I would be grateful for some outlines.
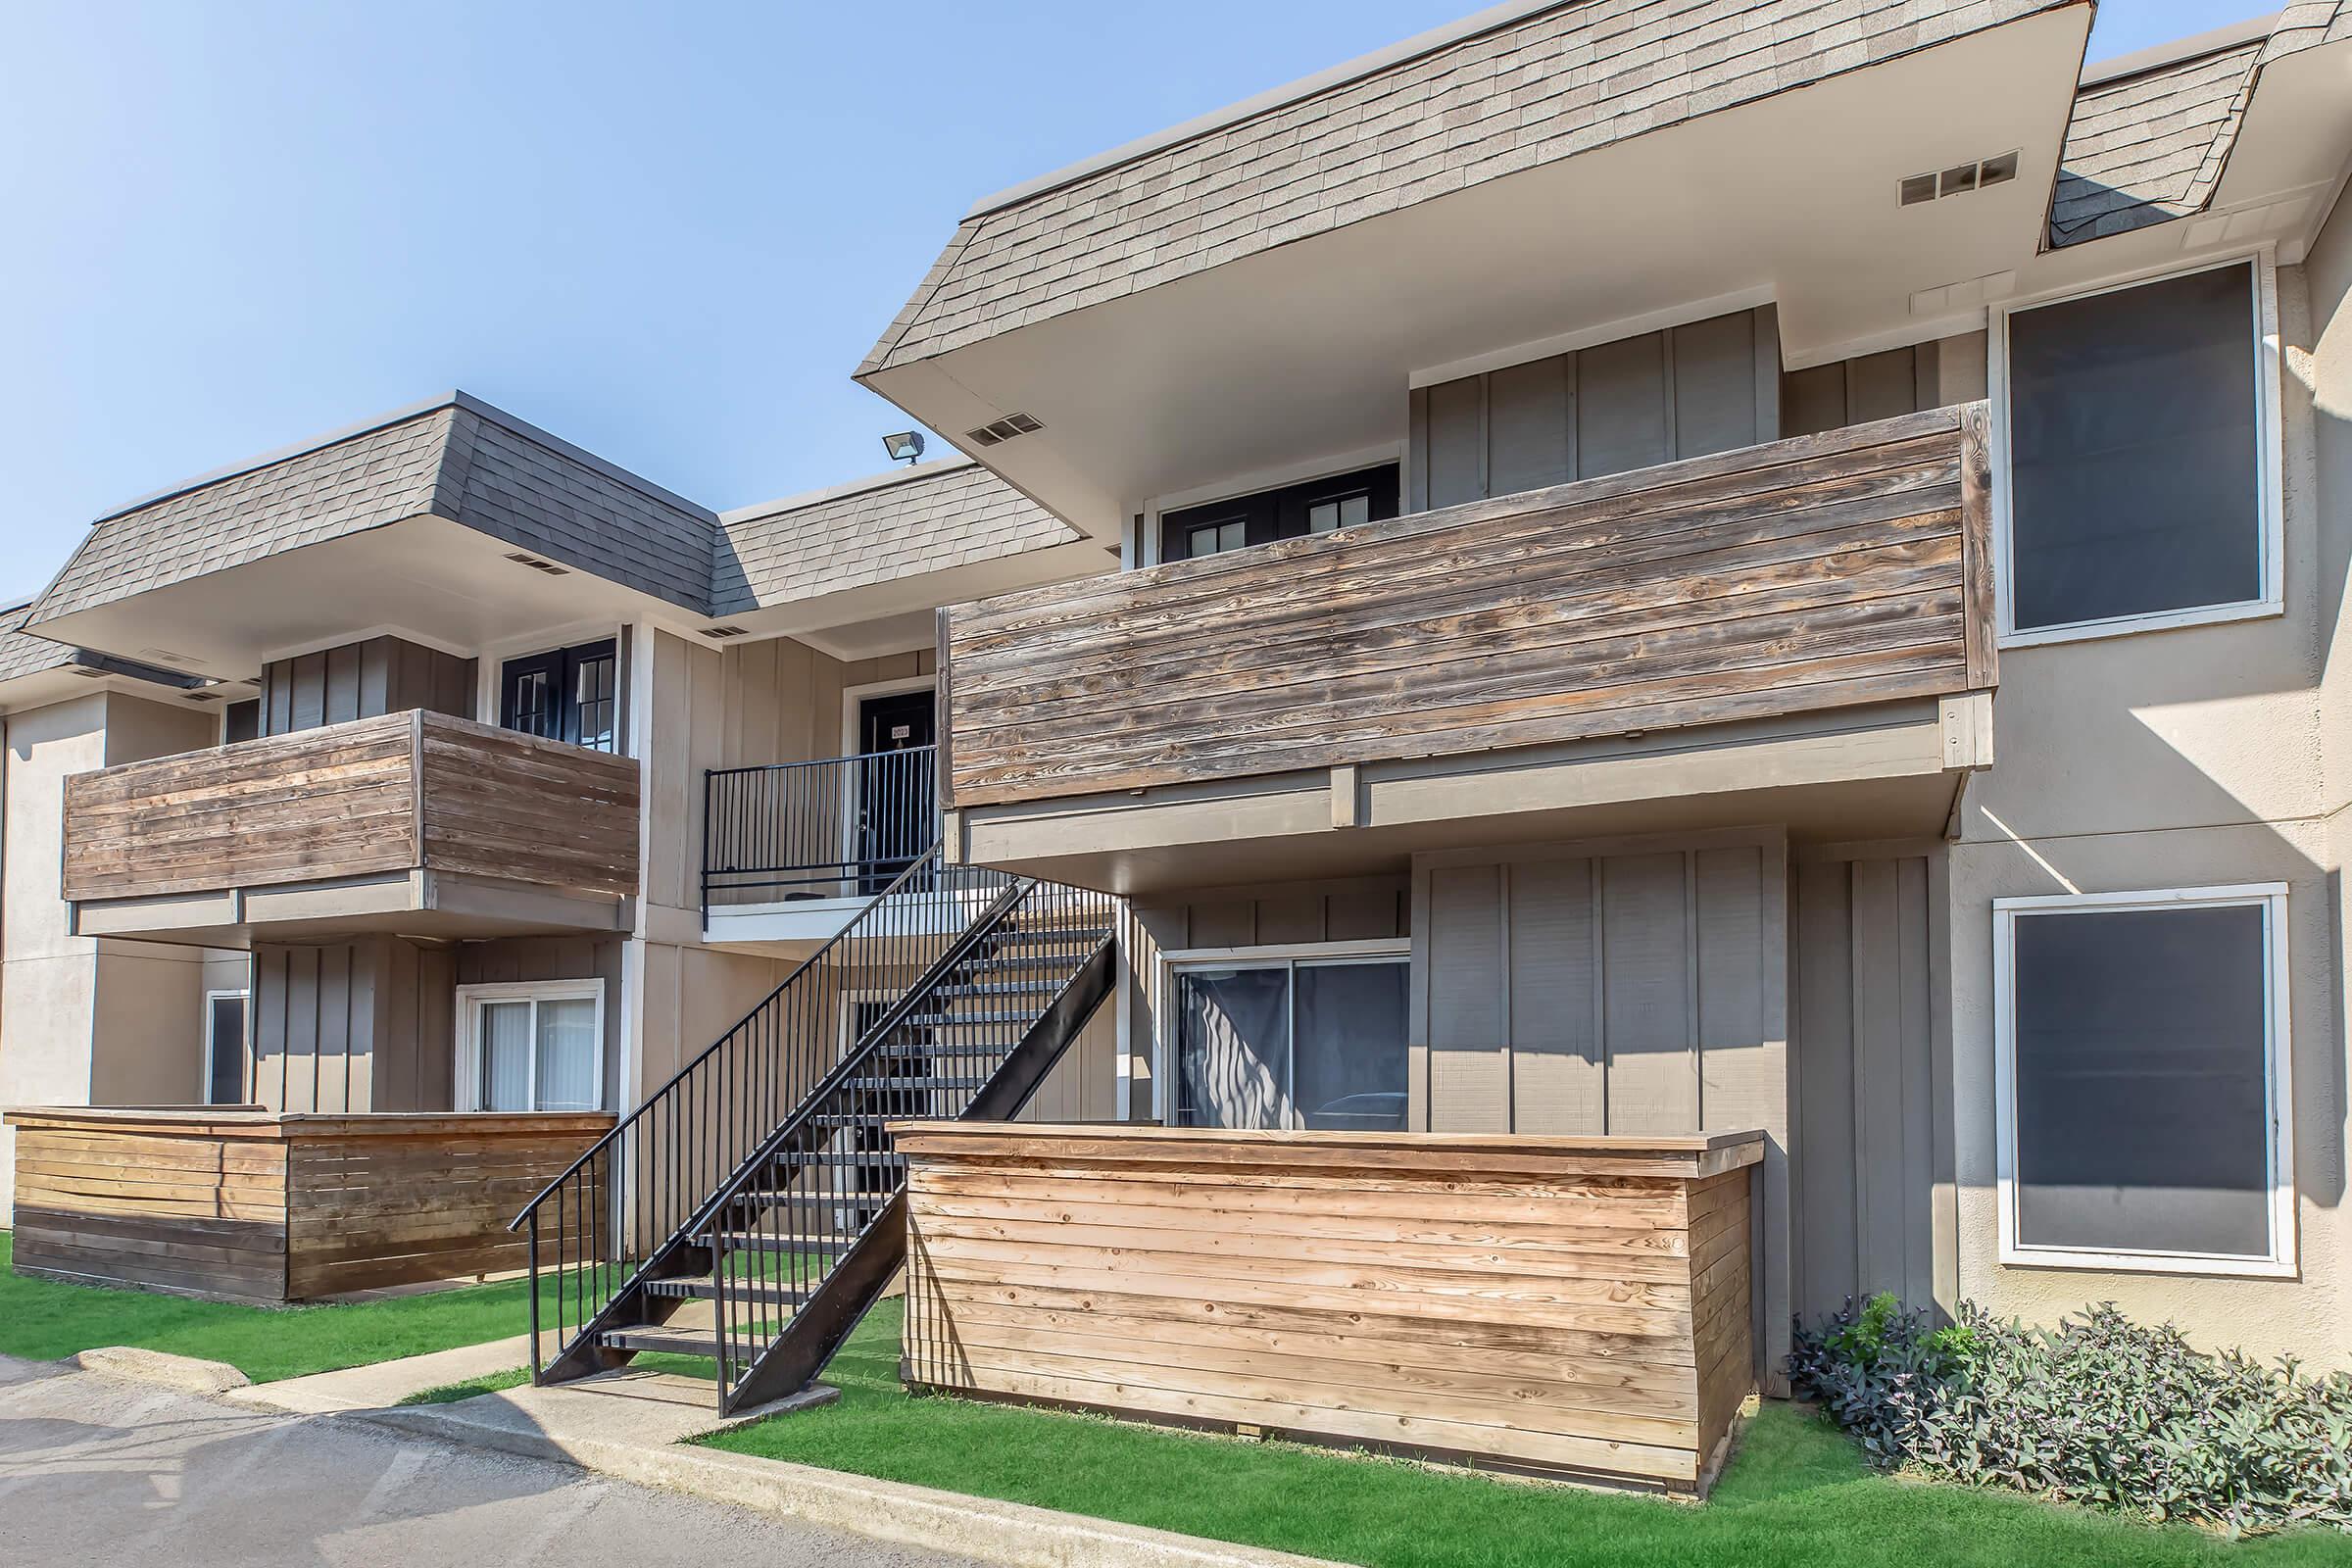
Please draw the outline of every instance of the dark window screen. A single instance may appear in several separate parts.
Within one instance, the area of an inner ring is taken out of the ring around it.
[[[2256,600],[2262,589],[2252,269],[2247,263],[2017,313],[2009,320],[2009,422],[2013,616],[2017,628],[2030,629]]]
[[[247,996],[240,993],[216,995],[208,998],[208,1063],[207,1103],[217,1105],[244,1103]]]
[[[2270,1255],[2265,909],[2258,905],[2171,909],[2021,914],[2014,920],[2017,1237],[2024,1247],[2253,1256]]]
[[[1295,971],[1296,1044],[1295,1092],[1302,1126],[1315,1131],[1373,1131],[1405,1129],[1407,1102],[1406,1033],[1408,967],[1403,963],[1299,965]]]

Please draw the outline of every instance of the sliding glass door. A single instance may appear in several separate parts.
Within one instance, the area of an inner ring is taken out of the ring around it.
[[[1231,1129],[1402,1130],[1406,1122],[1407,1081],[1405,1039],[1408,964],[1403,957],[1333,959],[1278,958],[1176,969],[1175,1125]]]

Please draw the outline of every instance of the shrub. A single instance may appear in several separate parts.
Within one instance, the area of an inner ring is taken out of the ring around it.
[[[2135,1326],[2111,1304],[2097,1305],[2048,1331],[1998,1321],[1963,1302],[1957,1323],[1936,1329],[1884,1294],[1836,1314],[1817,1335],[1798,1328],[1789,1361],[1790,1379],[1855,1438],[1875,1464],[1938,1480],[2006,1488],[2156,1519],[2204,1523],[2235,1536],[2308,1522],[2352,1530],[2352,1375],[2306,1376],[2290,1358],[2269,1367],[2231,1349],[2213,1355],[2192,1348],[2175,1328]]]

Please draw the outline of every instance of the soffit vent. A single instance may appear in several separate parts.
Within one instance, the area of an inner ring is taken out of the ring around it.
[[[106,670],[77,665],[72,672],[75,675],[82,678],[97,679],[105,679],[111,672]]]
[[[992,446],[1043,428],[1043,422],[1024,413],[1014,413],[989,424],[965,431],[968,439],[981,446]]]
[[[700,631],[702,636],[714,641],[724,641],[748,635],[748,629],[739,625],[725,625],[704,628]]]
[[[1917,205],[2013,181],[2018,175],[2021,153],[2016,149],[1994,157],[1935,172],[1907,176],[1900,181],[1899,200],[1902,206]]]
[[[183,701],[194,704],[212,703],[221,699],[213,693],[190,693],[183,696]]]
[[[570,569],[526,553],[510,553],[505,559],[548,575],[568,575]]]

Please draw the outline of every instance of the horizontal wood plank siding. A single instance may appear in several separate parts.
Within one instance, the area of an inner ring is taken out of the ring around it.
[[[1484,501],[1221,556],[1004,596],[943,612],[945,757],[950,805],[964,807],[1571,740],[1981,689],[1993,677],[1978,651],[1992,609],[1981,564],[1989,523],[1983,476],[1984,406],[1976,403]]]
[[[598,893],[630,894],[637,888],[639,769],[633,760],[545,741],[435,712],[409,710],[70,776],[65,782],[64,895],[71,900],[112,899],[284,885],[423,867]]]
[[[180,1294],[263,1300],[284,1299],[286,1252],[286,1151],[270,1118],[195,1112],[131,1120],[75,1114],[10,1113],[16,1133],[14,1265],[18,1270],[107,1284],[139,1286]]]
[[[911,1155],[906,1377],[914,1384],[971,1395],[1073,1405],[1182,1423],[1254,1427],[1326,1443],[1374,1446],[1513,1469],[1618,1481],[1681,1492],[1702,1491],[1709,1453],[1753,1383],[1745,1263],[1747,1168],[1762,1148],[1757,1137],[1554,1140],[1418,1135],[1245,1134],[1143,1128],[904,1125],[897,1146]]]
[[[252,1111],[31,1111],[9,1114],[18,1136],[15,1266],[24,1271],[188,1294],[267,1301],[299,1299],[520,1268],[524,1243],[504,1228],[514,1213],[612,1122],[597,1114],[280,1116]]]

